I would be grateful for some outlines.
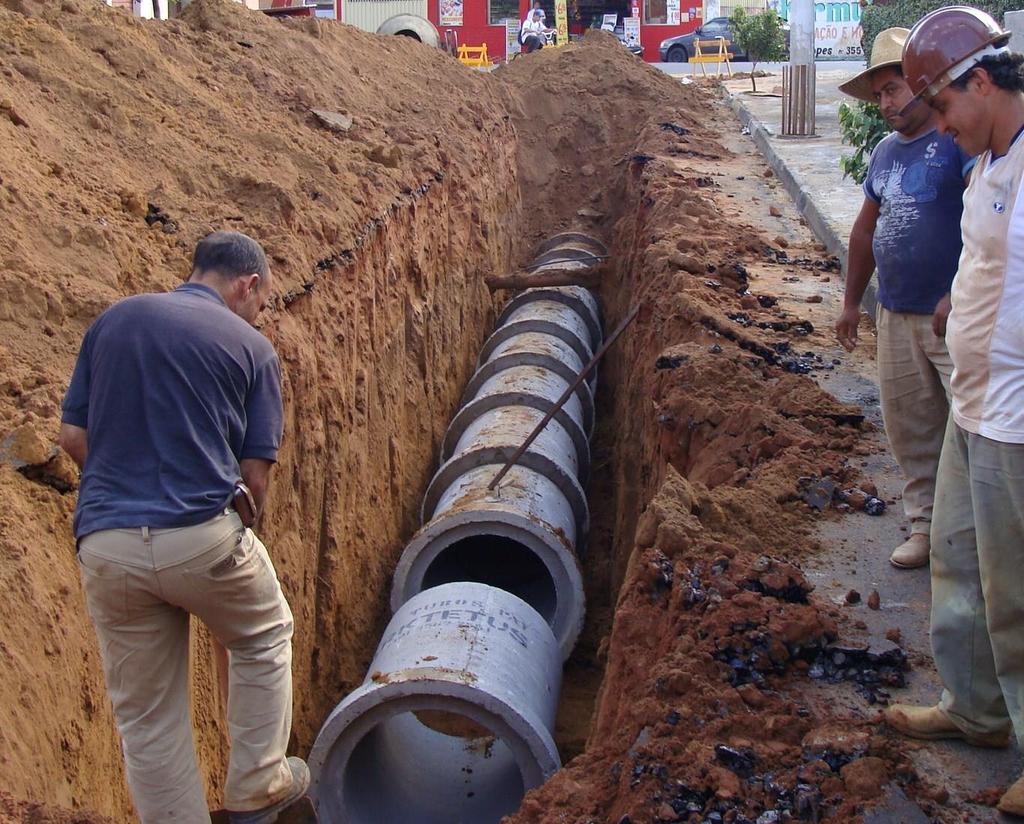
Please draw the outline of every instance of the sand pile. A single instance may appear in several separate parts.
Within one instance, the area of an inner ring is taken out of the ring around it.
[[[717,146],[713,132],[703,125],[700,113],[708,110],[704,91],[680,85],[676,80],[636,59],[611,34],[593,30],[577,43],[565,48],[541,50],[499,69],[494,75],[518,91],[518,98],[511,96],[513,118],[518,134],[519,173],[524,195],[533,207],[528,212],[530,236],[543,237],[571,224],[607,236],[623,205],[619,197],[628,162],[637,145],[637,138],[647,125],[665,122],[680,124],[691,133],[694,148]]]
[[[416,511],[439,438],[490,323],[494,304],[479,278],[504,267],[519,229],[513,130],[507,118],[504,88],[409,40],[378,38],[318,20],[278,22],[226,0],[197,0],[180,21],[142,22],[90,0],[0,5],[0,305],[0,583],[8,603],[0,622],[0,784],[18,797],[101,810],[123,820],[129,815],[119,751],[80,590],[69,527],[77,474],[54,446],[62,398],[81,336],[99,311],[126,294],[174,287],[187,273],[188,258],[197,239],[213,228],[238,228],[261,239],[273,261],[276,299],[261,323],[283,359],[287,434],[263,532],[296,615],[296,749],[306,749],[329,707],[363,675],[384,609],[384,592],[397,555],[416,524]],[[208,645],[196,644],[196,721],[201,762],[215,803],[226,757],[222,709],[211,685]]]

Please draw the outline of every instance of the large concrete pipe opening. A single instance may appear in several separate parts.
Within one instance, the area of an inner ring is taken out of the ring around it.
[[[515,539],[495,534],[479,533],[457,540],[440,551],[423,573],[422,586],[427,589],[451,582],[472,581],[497,587],[522,599],[532,607],[550,624],[554,620],[557,604],[556,588],[549,569],[534,552]]]
[[[496,821],[518,808],[525,790],[522,773],[514,753],[495,730],[490,730],[482,718],[473,724],[484,724],[491,734],[476,738],[466,738],[437,731],[423,721],[411,708],[438,710],[438,705],[423,699],[407,702],[409,711],[384,718],[364,735],[350,755],[343,779],[348,822],[393,822],[425,824],[448,824],[454,821]],[[474,717],[470,705],[462,702],[461,714],[448,710],[455,717],[449,721],[455,727],[460,720]],[[450,698],[444,704],[450,708],[460,703]],[[385,709],[389,713],[398,709],[396,705]]]
[[[503,590],[476,583],[461,582],[443,585],[418,594],[395,613],[376,652],[366,681],[334,710],[319,733],[310,756],[313,784],[312,793],[320,821],[329,824],[449,824],[457,821],[489,824],[516,810],[526,790],[539,785],[561,766],[551,737],[561,679],[561,655],[546,621],[524,602]]]
[[[555,636],[564,657],[568,658],[581,630],[586,611],[582,577],[574,550],[577,531],[573,511],[552,480],[526,467],[514,466],[499,489],[490,493],[486,487],[494,476],[495,466],[487,465],[466,472],[445,492],[432,519],[410,540],[395,570],[391,599],[392,610],[398,611],[405,602],[427,588],[464,576],[463,580],[477,580],[508,590],[524,600],[546,620]]]

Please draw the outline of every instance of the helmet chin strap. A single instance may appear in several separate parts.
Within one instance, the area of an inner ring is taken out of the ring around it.
[[[898,116],[905,117],[917,107],[918,105],[923,103],[921,96],[915,97],[898,112]]]

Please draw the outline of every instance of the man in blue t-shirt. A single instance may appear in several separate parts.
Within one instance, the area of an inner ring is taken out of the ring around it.
[[[292,617],[267,551],[250,528],[262,508],[283,425],[279,363],[271,343],[251,325],[269,299],[271,274],[264,251],[253,239],[236,232],[214,232],[197,244],[189,281],[170,293],[139,295],[122,300],[101,314],[86,332],[63,406],[61,444],[82,469],[74,526],[86,603],[97,633],[106,680],[123,745],[129,786],[140,822],[210,822],[208,807],[195,758],[189,707],[189,614],[199,616],[228,653],[230,758],[224,794],[231,824],[275,821],[277,812],[304,795],[310,777],[304,761],[285,757],[291,726],[291,657]]]
[[[895,567],[906,569],[927,565],[930,551],[930,532],[936,475],[949,408],[949,383],[953,365],[944,341],[946,319],[950,310],[949,293],[961,251],[960,221],[965,180],[973,162],[948,135],[937,132],[933,109],[922,104],[903,110],[914,98],[900,70],[901,50],[910,30],[893,27],[880,33],[874,42],[869,68],[839,87],[845,94],[878,104],[884,117],[894,130],[874,148],[864,185],[865,200],[850,235],[844,307],[835,327],[839,342],[850,351],[856,344],[861,301],[874,269],[878,268],[878,308],[876,318],[880,397],[885,428],[894,455],[907,480],[903,492],[904,509],[911,522],[911,537],[896,547],[889,558]]]

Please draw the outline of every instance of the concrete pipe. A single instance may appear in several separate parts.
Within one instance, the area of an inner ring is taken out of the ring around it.
[[[596,349],[603,338],[600,310],[596,299],[590,291],[582,287],[574,286],[542,287],[524,290],[515,295],[506,305],[499,316],[497,323],[498,327],[504,325],[510,316],[517,308],[539,300],[551,301],[563,304],[571,308],[583,319],[589,330],[591,348]]]
[[[603,264],[603,259],[595,254],[590,248],[571,246],[559,246],[537,256],[528,267],[528,271],[534,271],[541,268],[558,268],[557,263],[579,263],[581,268]]]
[[[548,622],[564,657],[568,658],[581,631],[585,615],[583,581],[574,550],[579,535],[575,515],[558,486],[543,473],[519,464],[511,468],[496,491],[486,489],[500,467],[492,464],[469,469],[447,485],[433,509],[433,518],[410,540],[395,570],[391,599],[394,612],[420,592],[452,581],[477,581],[501,588],[523,599]]]
[[[334,709],[321,729],[308,759],[312,775],[311,796],[322,824],[450,824],[454,822],[493,824],[517,809],[525,792],[547,780],[561,765],[552,737],[561,678],[561,655],[547,622],[523,601],[503,590],[481,584],[464,582],[444,585],[418,594],[396,611],[377,649],[365,682]]]
[[[441,48],[441,39],[437,29],[427,18],[416,14],[402,13],[388,18],[380,25],[375,33],[383,35],[396,35],[408,37],[434,48]]]
[[[559,246],[568,245],[588,248],[595,254],[603,257],[608,255],[607,247],[599,240],[585,233],[569,231],[554,235],[540,244],[535,253],[536,257]]]
[[[499,344],[522,332],[542,332],[558,338],[568,344],[573,349],[584,364],[589,361],[597,344],[591,337],[590,330],[584,318],[573,309],[560,302],[546,299],[540,299],[518,306],[506,316],[503,325],[497,328],[483,345],[479,364],[485,363]]]
[[[540,332],[523,332],[511,336],[494,346],[485,364],[481,365],[468,383],[460,405],[465,405],[478,395],[484,383],[503,370],[529,365],[542,367],[556,374],[568,383],[573,381],[585,365],[575,350],[559,338]],[[588,435],[592,432],[594,420],[594,401],[591,387],[592,381],[585,381],[577,387],[575,394],[582,408],[583,426]]]
[[[543,367],[525,365],[504,369],[481,383],[475,397],[465,403],[451,421],[442,444],[441,457],[446,462],[458,449],[458,444],[469,426],[485,413],[500,407],[530,407],[544,413],[554,410],[557,402],[569,385],[568,380]],[[590,453],[583,411],[578,395],[574,394],[555,413],[554,419],[569,435],[576,450],[577,464],[577,476],[585,484],[589,471]]]
[[[535,301],[550,301],[563,304],[572,309],[583,319],[590,333],[591,348],[596,350],[603,338],[602,324],[597,300],[590,291],[582,287],[567,286],[565,287],[542,287],[522,291],[510,300],[503,310],[498,321],[499,327],[507,323],[510,315],[518,308]],[[592,395],[596,395],[598,376],[598,370],[594,369],[586,380]],[[567,261],[561,263],[553,264],[551,268],[568,269],[585,264]]]
[[[564,656],[568,657],[583,626],[584,596],[575,548],[588,532],[589,512],[583,485],[590,463],[588,436],[594,423],[593,383],[583,382],[557,412],[554,405],[580,373],[603,338],[597,300],[581,287],[531,289],[515,297],[501,314],[500,325],[483,346],[480,361],[442,443],[442,463],[426,490],[420,515],[424,524],[407,546],[396,569],[392,590],[393,611],[426,589],[451,582],[470,580],[497,586],[524,599],[550,624]],[[488,485],[546,415],[554,415],[494,491]]]
[[[534,429],[544,415],[540,410],[525,406],[503,406],[485,412],[467,424],[453,451],[453,457],[443,463],[428,485],[421,508],[422,521],[426,522],[436,514],[438,503],[450,485],[467,471],[486,464],[496,464],[495,471],[509,459]],[[586,496],[578,479],[580,472],[575,445],[569,432],[556,420],[551,420],[519,459],[519,464],[542,474],[558,488],[569,505],[579,534],[586,533],[589,519]]]

